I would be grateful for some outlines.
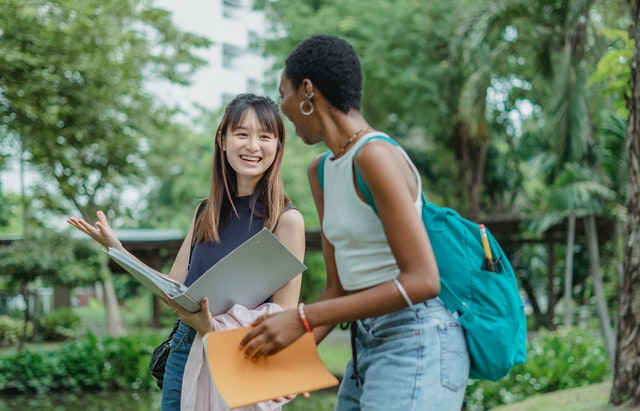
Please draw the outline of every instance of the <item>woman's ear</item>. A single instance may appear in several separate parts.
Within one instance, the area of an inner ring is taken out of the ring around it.
[[[304,78],[302,82],[302,87],[306,96],[313,96],[314,94],[314,86],[311,80],[307,78]]]

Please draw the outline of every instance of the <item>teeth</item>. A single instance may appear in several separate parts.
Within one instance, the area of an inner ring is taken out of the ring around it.
[[[244,155],[240,157],[244,160],[251,161],[259,161],[260,158],[258,157],[253,156],[249,156]]]

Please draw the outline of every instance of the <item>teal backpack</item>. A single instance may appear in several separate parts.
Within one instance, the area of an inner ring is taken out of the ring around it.
[[[464,328],[471,361],[469,378],[496,381],[508,374],[514,365],[524,363],[526,358],[526,342],[527,328],[523,302],[519,294],[515,273],[507,257],[497,241],[489,231],[485,229],[493,261],[487,261],[482,242],[480,225],[463,218],[456,211],[427,202],[423,192],[422,220],[427,231],[440,273],[441,285],[440,297],[449,311],[458,313],[460,322]],[[362,195],[377,214],[373,198],[358,170],[354,167],[357,182]],[[320,186],[323,189],[324,163],[332,151],[328,151],[320,161],[318,171]],[[396,141],[385,135],[375,135],[368,140],[382,139],[398,146]],[[489,264],[495,268],[490,271]]]

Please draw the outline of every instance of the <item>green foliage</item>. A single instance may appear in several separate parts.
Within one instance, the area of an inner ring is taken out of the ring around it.
[[[293,203],[300,211],[303,214],[306,228],[311,229],[319,228],[319,219],[308,181],[308,176],[307,169],[309,164],[316,155],[327,150],[327,147],[323,144],[308,146],[297,136],[290,122],[285,121],[287,138],[282,165],[282,175],[285,191]]]
[[[24,329],[24,321],[2,315],[4,316],[0,316],[0,347],[4,347],[16,345],[19,341]],[[33,324],[29,322],[26,331],[28,339],[33,335]]]
[[[616,193],[608,187],[610,183],[603,174],[589,168],[576,163],[565,163],[561,171],[552,184],[544,189],[545,194],[541,196],[530,196],[527,211],[531,219],[526,225],[529,232],[543,233],[552,226],[559,223],[571,215],[579,217],[590,215],[604,215],[606,202],[616,199]]]
[[[463,80],[459,60],[454,56],[450,43],[462,19],[466,16],[471,5],[470,1],[444,2],[425,2],[410,0],[390,2],[386,0],[358,0],[345,2],[321,1],[310,3],[293,0],[261,1],[271,20],[275,21],[273,39],[266,41],[266,54],[275,57],[274,71],[280,72],[285,58],[302,39],[314,34],[328,34],[339,35],[353,44],[361,59],[364,77],[362,110],[369,122],[375,127],[388,132],[403,143],[421,171],[437,190],[432,190],[434,195],[446,198],[448,204],[456,204],[460,192],[456,156],[458,149],[454,131],[458,98]]]
[[[626,118],[628,114],[626,95],[631,79],[631,68],[630,63],[632,59],[634,50],[635,42],[630,39],[627,31],[613,28],[606,28],[601,30],[602,34],[611,40],[610,47],[598,62],[587,83],[587,87],[591,87],[597,84],[604,84],[605,88],[604,91],[616,97],[616,102],[614,108],[617,115]]]
[[[40,232],[38,236],[24,240],[17,240],[8,245],[0,247],[0,289],[11,291],[20,291],[37,280],[46,285],[65,285],[72,286],[88,284],[96,281],[99,277],[100,257],[95,247],[90,246],[88,242],[75,240],[65,235],[51,232]]]
[[[107,337],[100,339],[90,333],[85,339],[63,344],[58,351],[43,353],[27,351],[0,358],[0,392],[8,393],[62,391],[101,390],[129,390],[154,389],[155,383],[148,370],[148,363],[152,350],[161,340],[162,336],[148,333],[142,333],[134,336],[117,338]]]
[[[63,341],[77,337],[80,332],[81,320],[79,316],[69,307],[65,307],[50,312],[43,315],[39,318],[38,332],[39,338],[45,341]]]
[[[322,291],[324,290],[326,282],[326,271],[323,257],[321,252],[315,251],[317,252],[308,252],[305,256],[305,264],[308,268],[303,274],[302,285],[300,297],[300,301],[311,303],[316,301]]]
[[[7,246],[0,247],[0,277],[3,281],[6,290],[17,291],[26,291],[26,287],[37,279],[50,282],[55,278],[56,273],[60,272],[72,261],[69,253],[64,244],[39,238],[28,240],[15,241]]]
[[[333,410],[336,403],[336,389],[328,389],[315,392],[312,393],[309,400],[299,395],[283,408],[287,411],[320,411]]]
[[[4,133],[19,141],[18,145],[33,169],[41,173],[42,178],[55,185],[44,190],[33,188],[48,209],[73,207],[82,211],[85,217],[93,214],[98,207],[117,206],[123,186],[143,182],[148,173],[147,159],[154,155],[156,142],[162,140],[175,110],[162,106],[146,89],[146,81],[153,80],[186,84],[195,70],[204,64],[204,60],[194,54],[194,49],[209,47],[210,41],[195,35],[178,31],[173,25],[168,12],[150,7],[149,2],[123,0],[95,1],[59,0],[45,3],[1,0],[0,24],[0,113],[3,117]]]
[[[190,130],[186,127],[173,126],[171,138],[155,142],[158,157],[150,162],[151,167],[158,178],[153,180],[154,184],[148,198],[149,207],[141,213],[140,220],[141,226],[179,229],[186,232],[191,222],[200,199],[207,197],[210,189],[211,162],[213,157],[214,134],[222,115],[222,112],[204,112],[193,120],[201,126],[196,130]],[[175,144],[179,140],[181,144]]]
[[[21,232],[20,227],[21,224],[18,213],[20,202],[19,196],[16,194],[2,192],[2,186],[0,183],[0,234],[16,234]]]
[[[480,411],[489,409],[498,405],[512,403],[534,395],[601,382],[611,377],[611,371],[602,339],[592,331],[580,329],[561,329],[555,332],[541,331],[529,342],[526,363],[513,368],[509,375],[497,382],[483,381],[473,381],[468,385],[465,401],[467,411]]]

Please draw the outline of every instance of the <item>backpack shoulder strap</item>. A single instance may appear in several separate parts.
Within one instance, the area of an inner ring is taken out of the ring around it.
[[[376,214],[378,214],[372,194],[368,187],[366,185],[362,176],[357,168],[354,162],[354,167],[355,175],[358,187],[368,205],[373,209]],[[396,146],[400,147],[400,145],[397,141],[386,135],[380,134],[382,135],[377,135],[371,136],[365,144],[375,139],[380,139],[388,142]],[[359,150],[365,145],[363,144],[357,149]],[[423,203],[425,202],[424,193],[423,195]]]
[[[321,190],[323,190],[324,174],[324,166],[327,159],[331,154],[331,150],[328,150],[322,157],[318,165],[318,177],[319,183]]]

